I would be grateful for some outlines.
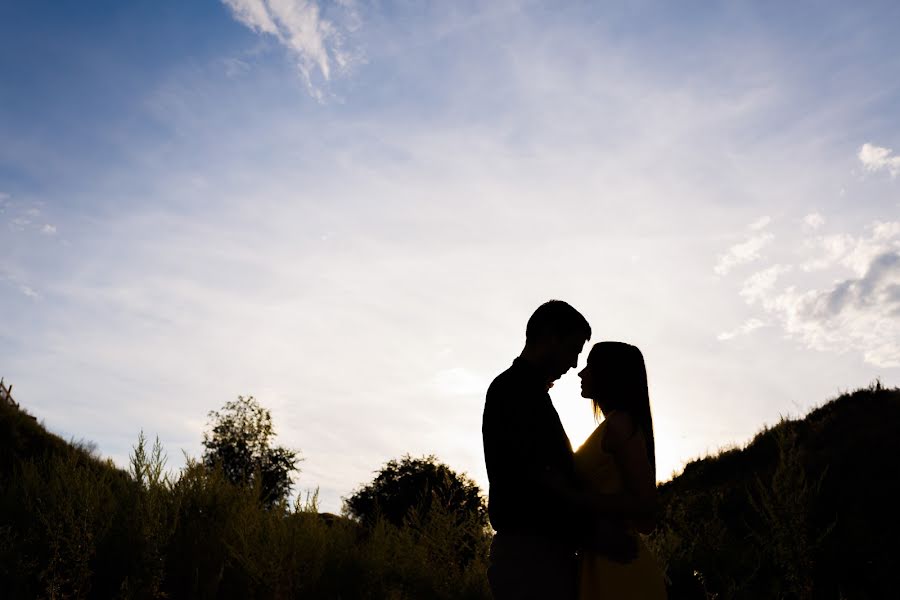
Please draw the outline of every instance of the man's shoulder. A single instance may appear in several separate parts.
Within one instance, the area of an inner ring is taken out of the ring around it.
[[[512,392],[518,391],[522,386],[522,377],[515,365],[515,363],[495,377],[489,386],[487,392],[487,398],[498,397],[502,397]]]
[[[521,388],[517,383],[513,367],[512,366],[496,376],[488,387],[485,397],[484,412],[484,422],[505,421],[509,419],[511,409],[516,403],[521,393]]]

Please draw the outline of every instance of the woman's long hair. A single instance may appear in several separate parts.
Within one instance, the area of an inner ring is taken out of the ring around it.
[[[656,473],[655,444],[646,370],[643,355],[637,347],[622,342],[604,341],[594,345],[588,357],[587,365],[592,375],[592,384],[597,398],[592,398],[594,413],[598,420],[602,414],[601,404],[607,411],[620,410],[630,415],[636,425],[643,433],[647,448],[647,453],[655,480]]]

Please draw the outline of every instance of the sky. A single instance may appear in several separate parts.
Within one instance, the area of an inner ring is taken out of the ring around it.
[[[59,435],[96,444],[97,452],[124,467],[141,430],[164,445],[173,469],[200,455],[209,412],[240,395],[253,395],[272,412],[279,443],[301,451],[297,492],[319,489],[321,509],[334,512],[390,458],[432,454],[487,489],[480,430],[485,389],[522,349],[526,320],[539,304],[554,297],[570,302],[591,321],[593,339],[635,343],[645,354],[654,416],[659,480],[666,481],[692,459],[748,442],[758,430],[875,381],[900,386],[900,24],[897,2],[642,1],[580,2],[391,2],[378,0],[16,1],[0,1],[0,371],[19,403]],[[596,426],[573,369],[552,388],[551,396],[575,448]]]

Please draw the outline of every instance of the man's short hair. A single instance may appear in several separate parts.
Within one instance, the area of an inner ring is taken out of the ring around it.
[[[559,300],[550,300],[537,308],[528,321],[526,329],[526,341],[536,341],[553,336],[562,337],[579,334],[584,337],[585,342],[591,338],[591,328],[584,316],[566,302]]]

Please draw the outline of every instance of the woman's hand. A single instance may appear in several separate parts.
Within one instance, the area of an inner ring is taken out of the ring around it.
[[[584,549],[592,553],[604,556],[615,562],[622,563],[629,563],[637,557],[638,551],[637,538],[627,530],[625,522],[618,519],[609,519],[603,518],[593,520],[588,530],[590,532],[584,542]]]

